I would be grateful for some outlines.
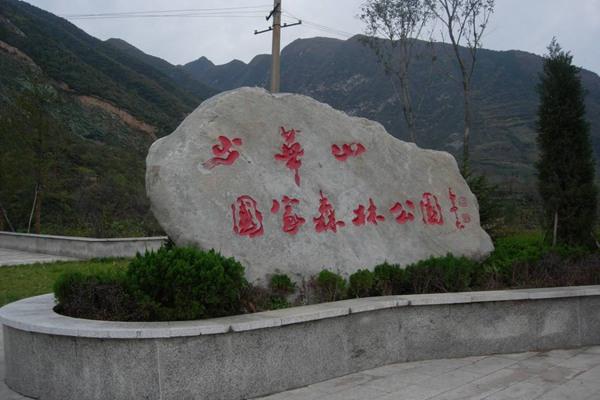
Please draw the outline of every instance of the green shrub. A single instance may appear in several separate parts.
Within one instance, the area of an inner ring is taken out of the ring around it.
[[[339,300],[345,297],[346,289],[346,282],[342,276],[325,269],[318,274],[316,280],[316,284],[321,301],[334,301]]]
[[[374,271],[374,292],[378,295],[385,295],[400,294],[404,293],[406,284],[405,279],[405,270],[398,265],[394,264],[388,264],[386,261],[385,263],[375,266]]]
[[[478,263],[463,257],[458,258],[450,254],[444,257],[433,257],[410,265],[406,267],[406,277],[411,287],[413,293],[428,293],[451,292],[466,291],[471,289],[474,275],[479,267]]]
[[[362,269],[349,276],[349,288],[348,292],[350,297],[366,297],[371,295],[374,283],[374,273],[366,269]]]
[[[289,277],[287,274],[273,274],[269,282],[270,295],[269,298],[268,309],[278,309],[287,308],[291,305],[288,300],[288,296],[295,292],[296,286]]]
[[[549,246],[540,234],[520,234],[498,239],[495,244],[495,250],[483,263],[475,278],[477,287],[488,289],[546,286],[556,286],[559,281],[568,282],[565,275],[572,275],[572,271],[564,274],[565,280],[558,278],[556,269],[561,265],[566,267],[590,255],[590,251],[584,247],[562,245],[554,247]]]
[[[493,265],[501,269],[516,263],[529,263],[537,261],[550,249],[544,242],[542,237],[537,234],[520,234],[498,239],[495,243],[495,249],[490,256],[483,262],[488,265]]]
[[[162,248],[155,252],[148,252],[143,256],[138,254],[129,266],[127,273],[128,282],[140,302],[153,309],[154,317],[159,320],[189,320],[237,314],[241,311],[241,293],[247,283],[244,277],[244,267],[233,258],[225,258],[213,250],[205,252],[191,247],[183,248]]]
[[[288,308],[292,305],[290,303],[286,298],[278,296],[270,296],[270,301],[268,305],[268,309],[271,310]]]
[[[54,285],[55,297],[58,303],[56,311],[63,314],[78,318],[126,321],[144,319],[148,315],[136,301],[128,289],[123,274],[115,272],[111,273],[84,274],[77,272],[67,272],[58,277]]]
[[[549,252],[557,254],[563,260],[568,262],[571,261],[576,261],[587,257],[592,253],[588,247],[582,246],[557,245],[551,248]]]
[[[284,274],[273,274],[269,282],[269,287],[273,294],[280,297],[285,297],[295,292],[296,286],[292,281],[288,275]]]

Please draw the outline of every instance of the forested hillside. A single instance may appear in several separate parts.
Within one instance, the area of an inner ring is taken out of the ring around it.
[[[37,186],[42,232],[106,236],[147,234],[160,231],[150,212],[144,186],[145,156],[149,145],[158,137],[169,133],[205,98],[215,91],[189,79],[185,82],[111,44],[94,38],[63,19],[19,1],[0,0],[0,203],[6,211],[8,221],[0,217],[5,229],[10,229],[9,220],[17,231],[27,230],[31,218],[33,232],[37,211],[32,215],[33,204]]]
[[[506,183],[515,190],[524,191],[535,189],[531,184],[534,177],[534,162],[537,157],[535,123],[538,100],[536,86],[542,67],[542,57],[521,51],[494,51],[483,49],[479,53],[474,80],[474,131],[472,135],[472,159],[478,171],[484,172],[496,181]],[[282,50],[281,90],[309,95],[354,115],[366,117],[380,122],[396,137],[408,140],[400,104],[387,77],[378,63],[373,52],[356,37],[344,41],[330,38],[315,38],[296,40]],[[459,76],[449,45],[438,43],[431,47],[421,43],[417,47],[421,55],[411,66],[411,84],[418,104],[417,119],[417,143],[423,147],[449,151],[458,156],[461,148],[463,111],[461,87],[455,78]],[[248,65],[238,60],[217,67],[203,57],[183,67],[198,80],[217,89],[226,90],[242,86],[267,86],[269,81],[270,58],[266,55],[258,55]],[[580,74],[587,91],[587,114],[592,126],[592,133],[597,159],[600,154],[600,76],[583,69]]]

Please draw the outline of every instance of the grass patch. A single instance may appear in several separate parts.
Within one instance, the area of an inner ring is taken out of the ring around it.
[[[108,271],[124,270],[129,263],[129,259],[96,259],[88,261],[58,262],[16,266],[6,266],[0,267],[0,306],[28,297],[49,293],[53,292],[53,286],[58,276],[66,272],[80,272],[84,274],[93,274]]]

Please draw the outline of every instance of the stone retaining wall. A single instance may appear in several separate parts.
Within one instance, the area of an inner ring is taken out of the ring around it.
[[[52,295],[39,296],[9,304],[0,310],[0,320],[4,325],[6,367],[6,383],[14,390],[25,395],[46,400],[131,399],[244,399],[290,389],[391,363],[418,360],[565,348],[600,344],[600,286],[382,297],[352,300],[201,321],[150,323],[122,323],[82,320],[54,314]]]
[[[133,257],[138,252],[142,253],[146,250],[156,250],[164,243],[167,238],[163,237],[121,238],[108,239],[104,238],[93,238],[15,233],[7,232],[0,232],[0,248],[12,249],[31,252],[86,259],[108,257]]]

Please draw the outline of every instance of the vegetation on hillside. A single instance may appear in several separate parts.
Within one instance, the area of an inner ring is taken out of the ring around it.
[[[214,92],[201,84],[195,84],[193,93],[165,73],[110,44],[91,37],[65,20],[20,1],[7,0],[0,2],[0,207],[0,229],[86,236],[136,236],[160,233],[160,229],[150,212],[144,184],[145,158],[149,145],[159,136],[170,133],[204,98]]]
[[[8,220],[16,231],[95,236],[137,236],[161,231],[150,212],[144,186],[144,156],[151,139],[147,135],[133,130],[125,124],[104,112],[88,109],[75,99],[57,89],[41,73],[31,74],[23,73],[22,65],[14,64],[13,72],[22,77],[12,103],[4,103],[0,113],[0,203],[6,212],[4,228],[9,229]],[[1,65],[7,70],[8,62]],[[34,222],[30,223],[33,211]],[[6,81],[0,76],[0,83]]]
[[[106,100],[158,128],[159,135],[169,134],[187,114],[205,98],[191,94],[160,71],[111,45],[89,35],[65,20],[21,1],[5,0],[0,3],[0,14],[18,28],[17,32],[4,23],[0,23],[0,39],[23,52],[33,60],[53,80],[65,84],[79,94],[97,96]]]

